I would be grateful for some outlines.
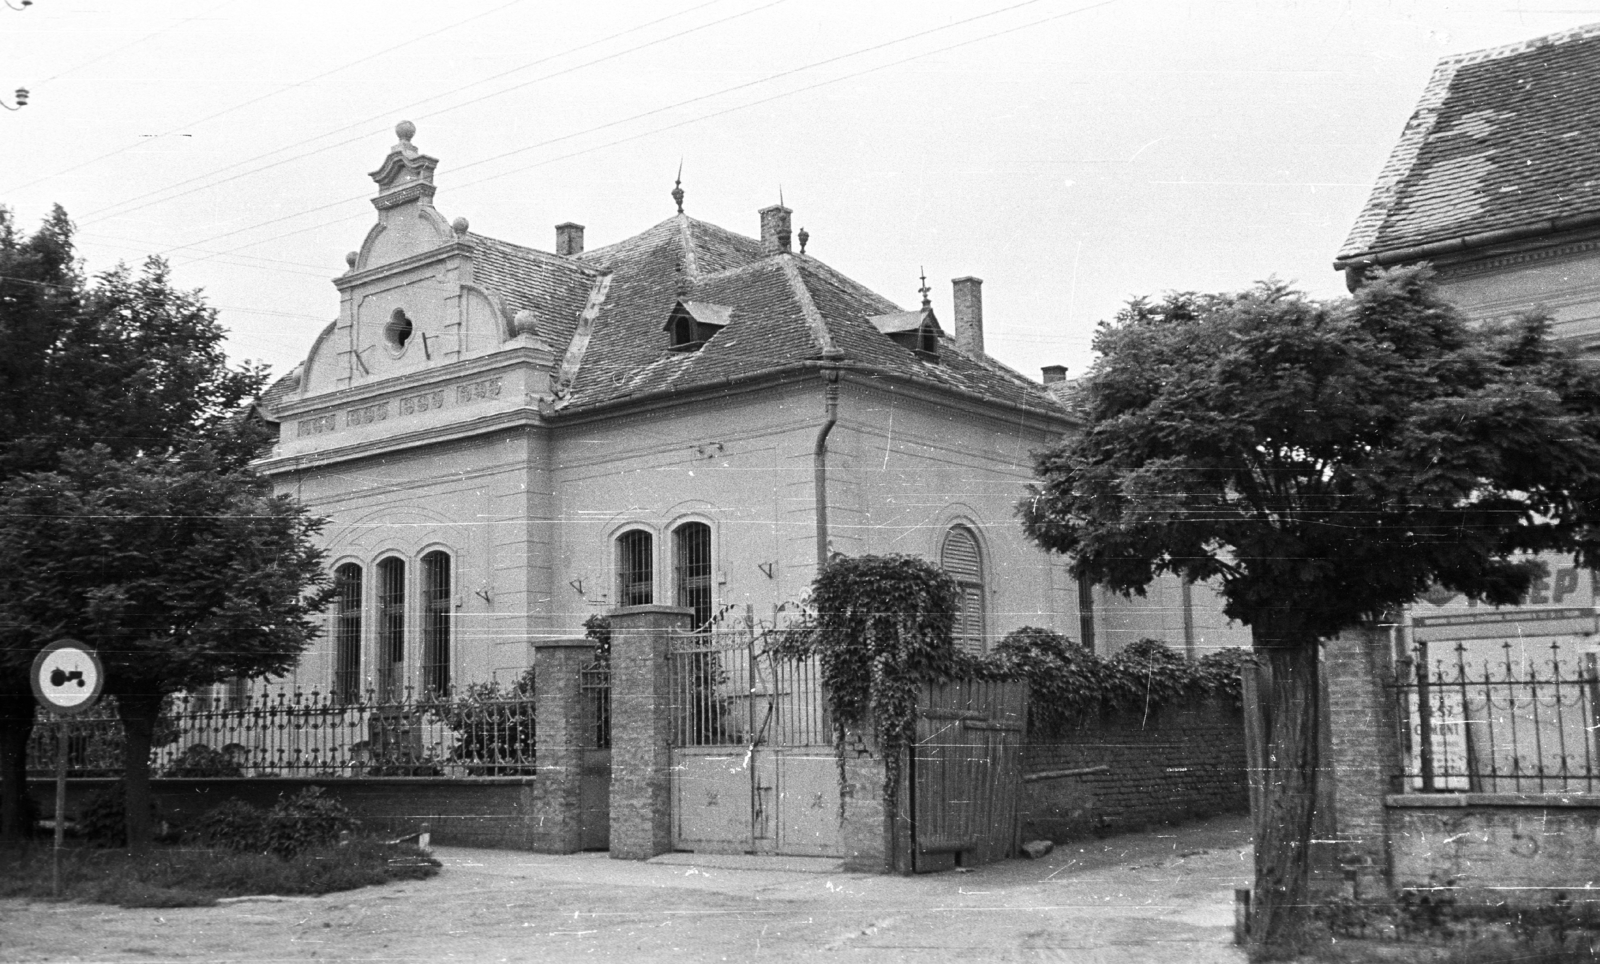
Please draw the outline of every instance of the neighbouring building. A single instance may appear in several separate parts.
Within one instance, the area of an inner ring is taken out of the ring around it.
[[[1491,609],[1441,591],[1419,600],[1397,625],[1369,637],[1336,640],[1328,649],[1338,836],[1346,868],[1361,887],[1450,884],[1484,899],[1537,903],[1589,886],[1600,853],[1597,731],[1595,577],[1563,557],[1549,557],[1549,575],[1521,606]],[[1600,348],[1600,24],[1445,59],[1436,68],[1335,264],[1354,289],[1372,267],[1430,262],[1445,295],[1472,318],[1490,320],[1538,309],[1551,315],[1554,337],[1592,355]]]

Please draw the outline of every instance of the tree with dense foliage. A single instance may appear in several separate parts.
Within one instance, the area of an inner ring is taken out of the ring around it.
[[[229,368],[221,348],[225,334],[214,312],[197,293],[174,289],[165,263],[152,258],[137,273],[122,266],[92,279],[84,277],[73,250],[71,223],[59,207],[31,237],[18,231],[10,213],[0,208],[0,380],[0,485],[9,485],[28,473],[55,473],[90,447],[99,447],[95,459],[130,470],[153,470],[168,460],[202,461],[232,479],[261,451],[266,438],[256,425],[237,413],[262,387],[265,371],[249,366]],[[26,676],[33,657],[46,642],[14,596],[0,597],[0,839],[17,839],[26,831],[23,806],[26,744],[34,722],[34,705]],[[4,516],[0,528],[17,521]]]
[[[136,847],[150,840],[149,773],[152,736],[166,696],[235,678],[284,674],[319,631],[314,616],[324,602],[323,552],[311,542],[321,523],[288,497],[271,495],[270,484],[245,468],[232,467],[210,450],[195,447],[175,457],[116,459],[102,447],[65,455],[58,471],[24,474],[0,486],[0,542],[0,617],[9,635],[40,640],[76,638],[95,647],[105,668],[105,695],[113,697],[124,728],[124,779],[127,789],[128,843]]]
[[[1373,621],[1408,604],[1435,584],[1495,606],[1519,602],[1542,567],[1519,554],[1572,551],[1584,567],[1599,564],[1594,524],[1600,508],[1600,374],[1550,339],[1549,321],[1539,315],[1475,326],[1438,297],[1425,267],[1376,273],[1351,298],[1321,303],[1272,282],[1235,295],[1183,294],[1132,303],[1095,336],[1099,357],[1077,394],[1084,431],[1036,457],[1038,484],[1018,508],[1027,532],[1041,546],[1070,555],[1072,572],[1118,592],[1139,593],[1162,573],[1218,585],[1227,616],[1250,626],[1256,656],[1271,670],[1261,709],[1268,772],[1257,865],[1251,940],[1270,945],[1292,943],[1300,932],[1308,885],[1308,851],[1318,766],[1318,641]]]

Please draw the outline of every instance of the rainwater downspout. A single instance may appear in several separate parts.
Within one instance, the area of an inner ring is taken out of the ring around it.
[[[830,349],[823,354],[825,364],[822,370],[824,380],[825,420],[819,429],[814,448],[814,477],[817,569],[819,574],[828,562],[829,532],[827,510],[827,440],[837,421],[840,370],[837,364],[844,354],[836,349]]]

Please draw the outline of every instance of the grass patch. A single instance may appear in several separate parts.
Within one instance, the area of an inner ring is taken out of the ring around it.
[[[290,858],[187,846],[157,847],[141,858],[122,851],[77,847],[63,851],[61,871],[63,899],[137,907],[211,906],[218,898],[253,895],[312,896],[396,881],[425,879],[437,873],[440,863],[414,845],[357,840],[346,846],[310,849]],[[0,897],[52,899],[51,850],[46,846],[0,855]]]

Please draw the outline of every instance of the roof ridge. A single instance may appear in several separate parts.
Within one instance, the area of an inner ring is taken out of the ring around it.
[[[1440,59],[1438,66],[1450,65],[1457,66],[1504,58],[1545,46],[1557,45],[1575,40],[1590,39],[1600,35],[1600,22],[1570,28],[1498,46],[1450,55]]]
[[[834,340],[792,257],[777,257],[778,268],[784,275],[800,307],[814,342],[820,351],[826,354],[838,350]]]
[[[585,307],[579,316],[577,326],[562,359],[557,381],[557,394],[566,395],[576,377],[586,355],[597,317],[609,290],[613,274],[606,271],[597,277],[592,287]]]
[[[681,213],[675,216],[678,222],[679,238],[683,252],[682,270],[686,280],[697,279],[700,275],[698,259],[689,225],[689,216]]]

